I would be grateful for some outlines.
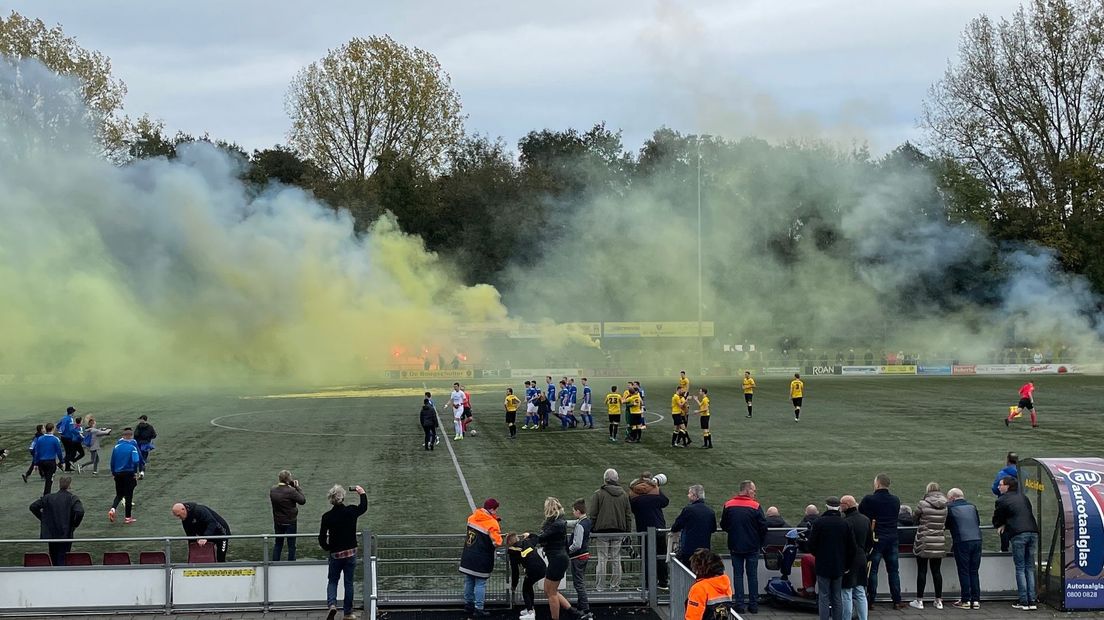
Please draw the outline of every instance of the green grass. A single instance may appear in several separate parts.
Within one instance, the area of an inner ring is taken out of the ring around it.
[[[760,378],[754,418],[748,421],[736,380],[710,381],[715,449],[670,449],[669,400],[673,379],[645,380],[651,411],[665,418],[650,425],[642,445],[609,444],[606,440],[604,412],[596,416],[596,431],[525,432],[514,443],[505,439],[500,402],[505,383],[472,384],[478,436],[452,444],[477,503],[492,495],[500,501],[504,530],[533,529],[540,523],[542,499],[551,494],[568,503],[595,490],[606,467],[616,467],[625,483],[643,470],[669,474],[669,523],[684,503],[689,484],[704,483],[710,505],[720,505],[745,477],[756,481],[764,505],[777,505],[788,520],[796,523],[804,505],[831,495],[868,493],[874,474],[885,470],[893,479],[893,491],[914,505],[929,480],[962,488],[987,517],[991,508],[990,484],[1008,449],[1027,456],[1100,456],[1104,447],[1099,404],[1104,398],[1104,380],[1086,376],[1037,377],[1041,429],[1030,430],[1025,417],[1008,430],[1000,420],[1023,380],[1016,377],[809,378],[801,423],[793,423],[785,378]],[[389,386],[401,390],[335,398],[246,398],[229,394],[103,397],[7,395],[0,399],[0,440],[13,454],[0,468],[0,528],[6,538],[37,538],[39,525],[26,508],[42,489],[36,478],[24,486],[18,475],[27,465],[26,445],[36,422],[56,421],[68,403],[97,415],[100,424],[120,429],[146,413],[160,434],[148,477],[137,486],[135,526],[108,523],[106,515],[114,490],[105,460],[99,476],[76,475],[75,488],[88,512],[80,537],[182,535],[169,507],[176,501],[197,501],[213,507],[229,521],[235,533],[267,533],[272,525],[267,493],[280,469],[290,468],[304,486],[309,502],[300,512],[300,532],[316,531],[330,484],[363,484],[368,491],[370,509],[360,524],[378,533],[459,533],[469,509],[446,445],[424,453],[417,421],[422,383]],[[300,556],[321,557],[315,543],[302,541]],[[238,544],[231,556],[242,557],[255,552],[256,545]],[[447,385],[430,385],[443,404]],[[598,400],[611,381],[594,382]],[[451,437],[451,419],[444,419],[443,442]],[[15,550],[8,549],[0,561],[14,562]],[[697,418],[692,419],[693,436],[700,446]]]

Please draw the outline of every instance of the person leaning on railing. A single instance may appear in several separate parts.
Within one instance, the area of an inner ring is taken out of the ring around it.
[[[333,620],[337,614],[336,601],[337,584],[340,578],[344,578],[343,619],[354,620],[356,616],[352,613],[353,601],[353,580],[356,563],[357,541],[357,519],[367,511],[367,501],[365,490],[360,485],[353,487],[359,496],[359,504],[355,506],[345,506],[344,501],[346,493],[344,486],[334,484],[327,496],[332,508],[322,516],[318,540],[321,548],[328,552],[327,603],[329,610],[327,620]]]

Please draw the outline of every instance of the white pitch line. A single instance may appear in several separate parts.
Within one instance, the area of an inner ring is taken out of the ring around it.
[[[449,452],[457,474],[468,502],[471,510],[474,511],[476,507],[474,500],[453,448],[452,445],[452,440],[449,439],[446,432],[445,444]],[[444,427],[438,414],[437,419],[440,430]]]

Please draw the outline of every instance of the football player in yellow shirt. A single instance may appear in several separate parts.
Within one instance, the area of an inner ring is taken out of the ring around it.
[[[512,388],[507,388],[506,395],[504,401],[504,406],[506,413],[506,423],[508,427],[509,435],[509,439],[516,439],[516,421],[517,411],[521,401],[513,392]]]
[[[684,447],[683,435],[686,434],[685,428],[686,428],[687,399],[683,388],[680,386],[673,395],[671,401],[671,412],[674,426],[671,441],[671,447]]]
[[[799,421],[803,399],[804,387],[804,383],[801,379],[799,373],[795,373],[794,378],[790,385],[790,395],[794,410],[794,417],[795,423]]]
[[[626,439],[626,443],[639,443],[642,438],[643,404],[643,400],[637,388],[634,386],[631,390],[630,395],[627,401],[629,413],[630,437]]]
[[[708,390],[704,387],[699,389],[699,395],[695,398],[699,407],[697,411],[700,417],[700,424],[703,434],[703,448],[708,449],[713,448],[711,434],[709,429],[710,425],[710,400],[708,396]]]
[[[609,442],[616,442],[621,416],[622,396],[618,391],[617,386],[611,386],[610,391],[605,398],[605,403],[607,407],[609,431]]]
[[[681,370],[678,382],[678,386],[682,391],[684,395],[689,395],[690,381],[687,376],[685,370]]]
[[[752,418],[752,404],[754,391],[756,386],[756,382],[751,376],[750,371],[745,371],[742,383],[744,397],[747,409],[747,418]]]

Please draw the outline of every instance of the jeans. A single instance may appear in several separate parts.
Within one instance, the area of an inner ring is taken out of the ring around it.
[[[619,589],[622,577],[621,552],[622,538],[616,535],[611,538],[594,538],[598,558],[596,570],[596,588],[600,591],[606,588],[606,572],[610,570],[609,588],[615,590]],[[607,566],[612,562],[612,570]]]
[[[274,530],[276,534],[297,534],[297,523],[287,524],[274,524],[274,525]],[[279,535],[275,540],[273,548],[273,561],[280,561],[282,553],[285,537]],[[296,537],[287,537],[287,547],[288,551],[287,556],[287,561],[295,561],[296,549]]]
[[[585,612],[589,610],[589,606],[586,588],[586,568],[588,561],[587,559],[571,559],[570,563],[571,571],[572,584],[576,592],[577,598],[576,608],[580,611]]]
[[[1035,576],[1035,552],[1038,541],[1038,534],[1034,532],[1024,532],[1011,537],[1010,545],[1015,566],[1016,582],[1020,604],[1032,603],[1036,601]]]
[[[758,609],[758,581],[757,576],[759,557],[758,552],[741,554],[730,551],[733,574],[732,580],[734,593],[733,600],[737,609],[745,608],[744,582],[746,572],[748,590],[746,607],[753,609]]]
[[[833,578],[817,575],[817,592],[819,620],[844,620],[843,613],[842,580],[842,576]]]
[[[464,589],[464,595],[465,607],[480,610],[484,609],[485,594],[487,578],[480,578],[465,574]]]
[[[856,614],[859,620],[868,620],[868,604],[866,594],[865,586],[857,585],[855,587],[842,589],[842,612],[843,620],[851,620]]]
[[[926,583],[926,579],[929,565],[932,576],[934,595],[936,599],[942,599],[942,579],[941,566],[942,558],[931,558],[917,557],[917,584],[916,588],[917,592],[917,599],[923,600]]]
[[[980,579],[979,572],[981,560],[982,546],[980,541],[972,541],[960,542],[954,545],[953,549],[961,590],[960,600],[964,602],[980,602]]]
[[[344,578],[344,586],[343,609],[344,615],[351,615],[353,607],[353,581],[357,558],[355,555],[347,558],[329,558],[328,563],[327,604],[330,608],[336,606],[337,583],[340,578]]]
[[[867,594],[870,601],[877,600],[878,568],[880,562],[884,559],[886,567],[891,596],[894,603],[901,603],[901,596],[899,566],[899,542],[897,538],[881,538],[875,545],[870,556],[870,570],[867,590]]]

